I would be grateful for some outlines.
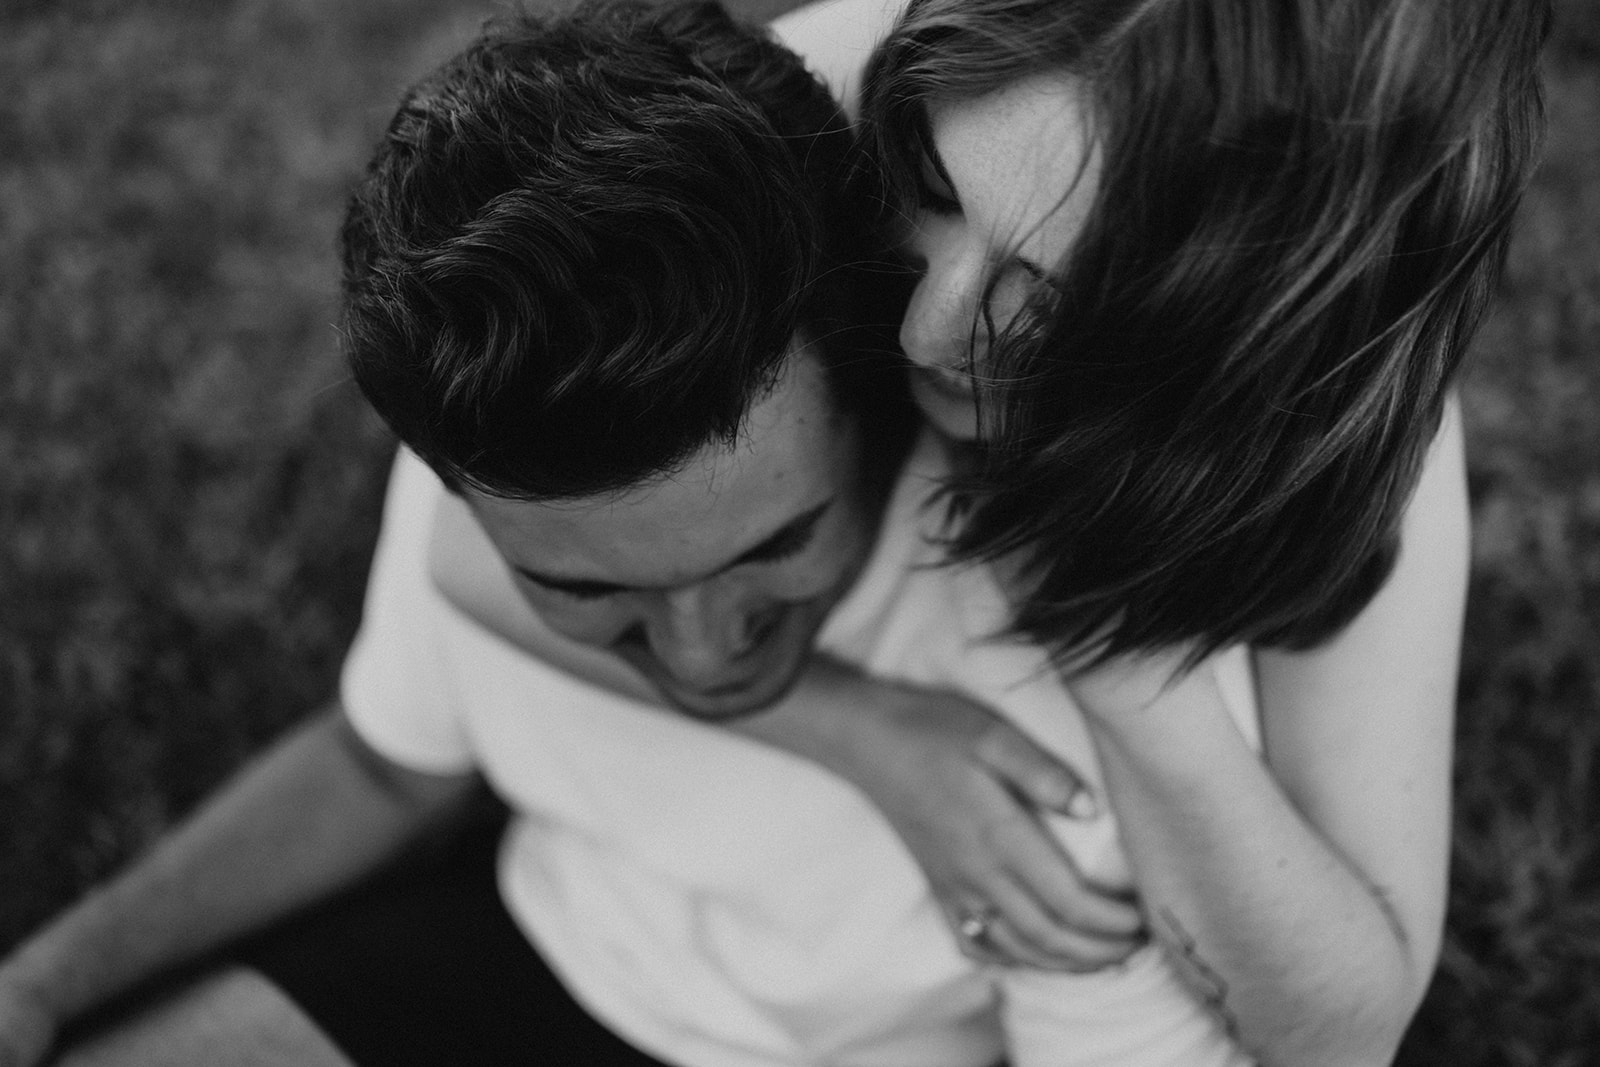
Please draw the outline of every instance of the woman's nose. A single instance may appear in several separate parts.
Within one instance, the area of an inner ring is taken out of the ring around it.
[[[910,245],[911,261],[921,274],[908,303],[900,333],[900,343],[907,357],[917,365],[951,371],[969,367],[969,358],[981,354],[970,351],[983,334],[975,328],[984,275],[984,259],[967,251],[961,243],[959,222],[925,214]]]

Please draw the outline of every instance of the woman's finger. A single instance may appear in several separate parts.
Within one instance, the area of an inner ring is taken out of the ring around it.
[[[1074,970],[1093,969],[1119,962],[1140,946],[1146,939],[1141,926],[1129,931],[1111,934],[1094,932],[1063,925],[1053,915],[1041,908],[1027,891],[1015,883],[992,885],[991,890],[995,905],[1008,930],[1015,933],[1019,942],[1027,945],[1035,957],[1043,961],[1034,965]]]
[[[1035,813],[1017,809],[987,827],[988,846],[1002,869],[999,875],[1021,887],[1052,926],[1070,928],[1085,934],[1111,937],[1138,936],[1143,929],[1143,917],[1130,894],[1099,886],[1084,877],[1071,856]]]
[[[1121,962],[1144,942],[1134,937],[1107,938],[1081,934],[1053,926],[1017,887],[996,887],[996,901],[978,946],[991,962],[1059,971],[1088,972]]]
[[[1087,784],[1075,770],[1060,761],[1011,724],[996,719],[980,736],[975,747],[976,758],[1013,792],[1033,806],[1078,818],[1093,818],[1099,806]]]

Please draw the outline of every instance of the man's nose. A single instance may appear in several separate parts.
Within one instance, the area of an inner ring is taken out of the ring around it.
[[[763,607],[746,591],[732,583],[711,582],[665,594],[646,629],[655,654],[681,685],[703,688],[739,681],[741,659],[755,647],[766,633],[777,609],[773,606]]]
[[[982,343],[983,335],[977,312],[984,286],[985,260],[964,246],[955,223],[935,217],[924,222],[911,246],[912,264],[921,274],[908,303],[900,333],[900,343],[907,357],[916,365],[954,372],[969,366],[969,356],[981,356],[981,352],[972,352],[974,343]]]

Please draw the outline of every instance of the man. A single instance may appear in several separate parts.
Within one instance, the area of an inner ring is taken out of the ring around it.
[[[416,87],[402,105],[351,207],[345,231],[347,344],[355,376],[389,422],[472,506],[563,633],[614,649],[684,712],[713,718],[761,707],[781,696],[802,665],[819,625],[862,567],[910,422],[884,357],[868,348],[860,268],[873,249],[842,188],[851,142],[833,103],[793,59],[712,9],[693,8],[655,19],[627,8],[550,26],[514,22]],[[125,877],[96,893],[12,957],[0,975],[0,1033],[19,1063],[40,1056],[58,1027],[126,989],[356,882],[467,805],[480,778],[465,767],[418,771],[378,754],[336,709],[282,743]],[[260,974],[285,954],[272,944],[250,952],[273,963],[216,971],[79,1055],[108,1062],[211,1060],[218,1045],[275,1049],[282,1062],[342,1062],[321,1031]],[[376,644],[395,619],[376,584],[361,641]],[[392,492],[402,494],[421,470],[403,458]],[[461,1061],[485,1061],[463,1045]]]
[[[882,293],[883,265],[861,198],[845,190],[852,141],[830,98],[784,51],[705,7],[650,18],[623,8],[482,44],[415,89],[397,116],[346,219],[346,342],[356,380],[399,437],[471,505],[547,621],[576,641],[613,650],[681,710],[707,719],[770,705],[794,678],[822,621],[864,560],[887,487],[909,439],[910,413],[891,353],[895,309]],[[466,142],[460,127],[469,122],[494,148]],[[764,435],[791,453],[768,463]],[[710,496],[674,497],[701,479]],[[667,564],[645,574],[634,554]],[[672,512],[673,529],[652,521],[655,511]],[[618,534],[626,543],[584,556]]]
[[[282,742],[135,868],[43,931],[0,969],[0,1063],[36,1061],[63,1024],[154,975],[174,970],[359,884],[363,888],[268,931],[169,996],[75,1049],[66,1062],[671,1062],[701,1065],[887,1062],[981,1066],[1002,1054],[992,982],[959,954],[916,866],[863,796],[811,764],[695,721],[755,715],[802,755],[851,750],[859,738],[844,698],[812,704],[833,719],[783,716],[792,686],[828,686],[826,670],[800,676],[813,640],[872,669],[938,681],[968,666],[967,633],[996,622],[1004,600],[985,586],[914,579],[929,556],[917,509],[937,470],[921,452],[868,566],[888,484],[908,446],[904,401],[873,342],[869,234],[845,184],[850,141],[832,103],[792,57],[705,5],[654,13],[610,8],[548,25],[514,20],[410,91],[352,202],[345,230],[347,347],[357,381],[403,440],[363,622],[336,708]],[[625,663],[683,716],[599,690],[525,656],[450,609],[428,579],[429,532],[442,484],[464,503],[551,632]],[[434,859],[370,886],[369,876],[437,827],[460,824],[484,778],[514,809],[509,831],[467,834]],[[1002,649],[989,696],[1057,714],[1059,692],[1037,656]],[[1115,955],[1126,953],[1138,919],[1126,905],[1086,910]],[[1110,824],[1098,822],[1086,845],[1103,847]],[[1036,794],[1069,791],[1052,776]]]

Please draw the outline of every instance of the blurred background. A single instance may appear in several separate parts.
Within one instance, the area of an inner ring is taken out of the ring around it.
[[[334,237],[346,192],[406,84],[468,39],[493,8],[478,0],[0,0],[0,952],[156,834],[256,748],[328,696],[357,618],[391,444],[343,374],[336,351]],[[1600,0],[1558,0],[1558,30],[1545,59],[1551,124],[1545,158],[1524,208],[1501,301],[1479,341],[1466,391],[1476,560],[1462,673],[1452,900],[1442,967],[1400,1062],[1420,1066],[1600,1064],[1600,680]],[[761,20],[796,5],[790,0],[735,0],[734,8]]]

